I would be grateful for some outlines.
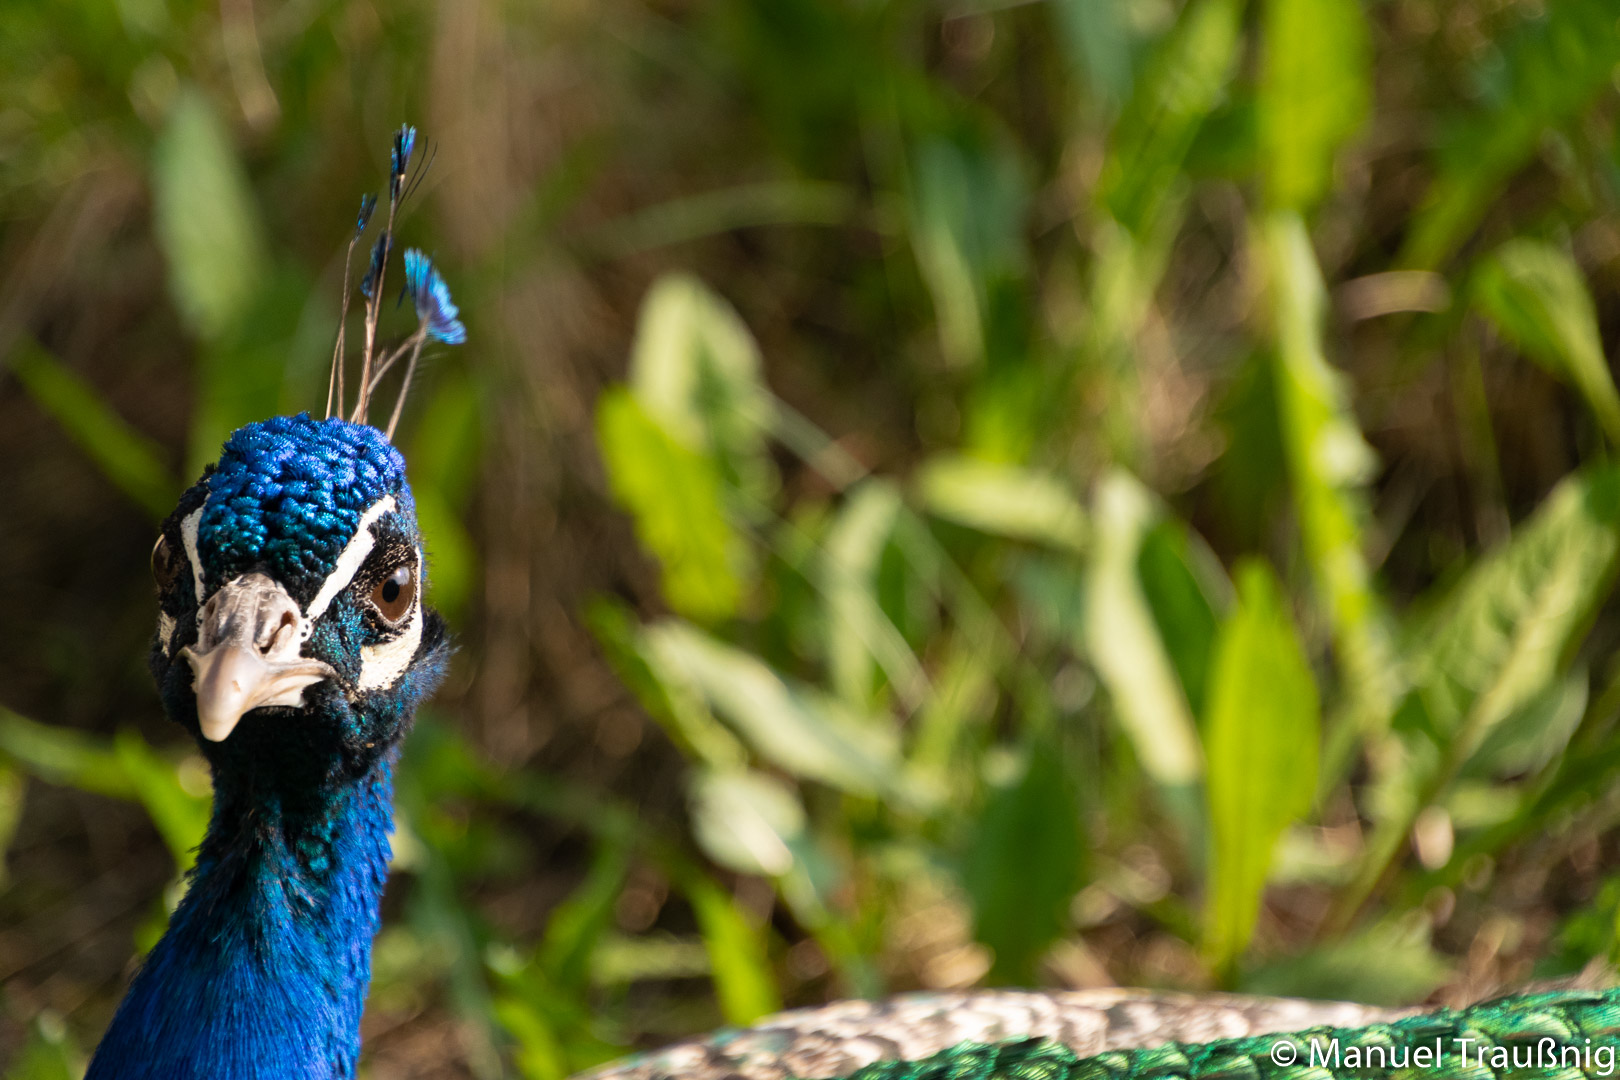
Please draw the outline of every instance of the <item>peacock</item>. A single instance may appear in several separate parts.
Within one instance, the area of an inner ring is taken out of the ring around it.
[[[359,290],[365,298],[365,340],[356,405],[345,420],[344,341],[338,332],[325,417],[276,417],[239,428],[162,524],[150,558],[160,609],[149,660],[165,712],[193,736],[212,769],[215,801],[186,892],[123,999],[88,1068],[89,1080],[352,1078],[359,1056],[359,1028],[389,857],[394,763],[415,712],[445,676],[449,647],[443,620],[423,604],[426,563],[404,459],[390,441],[425,342],[462,343],[466,331],[441,275],[421,251],[404,252],[405,288],[417,311],[417,330],[390,352],[377,349],[377,330],[398,207],[426,170],[412,167],[417,132],[407,125],[393,139],[387,215]],[[365,423],[378,381],[403,360],[402,386],[386,430]],[[365,197],[349,247],[350,260],[378,205]],[[342,303],[351,301],[346,259]]]
[[[423,603],[427,566],[403,457],[391,442],[416,364],[427,340],[459,345],[467,335],[441,275],[421,251],[405,251],[405,289],[419,316],[416,332],[389,352],[377,349],[377,326],[398,206],[426,166],[411,171],[417,133],[407,125],[393,139],[387,216],[358,289],[367,303],[357,402],[345,419],[344,335],[340,324],[324,417],[276,417],[241,427],[164,521],[151,556],[159,609],[150,663],[166,713],[194,737],[214,773],[214,809],[184,896],[128,990],[92,1060],[87,1080],[329,1080],[356,1076],[372,943],[388,869],[392,771],[414,713],[444,677],[450,647],[443,621]],[[1620,1065],[1620,990],[1561,989],[1520,994],[1457,1010],[1395,1010],[1343,1003],[1129,991],[1044,992],[999,990],[848,1002],[782,1014],[745,1031],[726,1031],[598,1070],[592,1080],[818,1080],[1238,1078],[1561,1078],[1612,1076]],[[366,423],[378,381],[400,361],[405,365],[398,398],[385,429]],[[350,256],[378,206],[369,196],[361,202]],[[351,299],[346,261],[342,307]]]

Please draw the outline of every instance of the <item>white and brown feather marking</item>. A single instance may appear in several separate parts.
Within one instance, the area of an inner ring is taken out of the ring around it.
[[[204,507],[199,507],[181,520],[180,529],[184,551],[193,578],[196,607],[196,617],[200,627],[204,600],[204,584],[201,560],[199,554],[199,529]]]
[[[397,504],[393,495],[385,495],[368,507],[361,516],[354,534],[338,557],[333,570],[324,581],[304,612],[306,624],[310,625],[325,612],[333,601],[352,581],[377,541],[371,527],[382,515],[395,509]]]
[[[362,666],[356,687],[362,691],[390,687],[404,674],[420,645],[423,629],[421,614],[421,591],[418,587],[414,592],[410,608],[403,619],[401,632],[388,640],[361,647]],[[413,573],[420,581],[421,554],[419,550],[414,553]]]
[[[173,645],[173,636],[177,624],[175,619],[160,609],[158,613],[158,635],[165,655],[172,655]]]

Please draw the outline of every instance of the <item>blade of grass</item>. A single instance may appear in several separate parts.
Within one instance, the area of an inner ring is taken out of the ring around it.
[[[1205,768],[1195,725],[1172,662],[1166,651],[1137,572],[1141,544],[1158,513],[1148,493],[1130,475],[1117,470],[1105,476],[1097,487],[1092,512],[1094,527],[1085,628],[1085,649],[1110,693],[1114,714],[1145,770],[1162,791],[1184,830],[1184,840],[1197,841],[1200,826],[1195,793]]]
[[[825,602],[827,633],[825,648],[832,688],[850,705],[862,709],[874,708],[874,665],[879,663],[904,698],[914,705],[926,691],[928,679],[904,638],[883,611],[877,596],[877,576],[882,555],[890,540],[901,502],[897,486],[885,480],[867,480],[851,491],[829,529],[821,551],[819,583]]]
[[[1262,29],[1263,50],[1257,99],[1261,166],[1267,201],[1274,208],[1304,211],[1320,200],[1331,183],[1334,158],[1342,143],[1362,124],[1370,103],[1370,52],[1367,27],[1360,0],[1265,0]]]
[[[1375,737],[1386,728],[1403,684],[1381,600],[1374,587],[1365,553],[1364,524],[1368,515],[1364,492],[1376,462],[1361,435],[1342,375],[1329,364],[1323,349],[1324,288],[1311,242],[1299,215],[1281,210],[1266,217],[1260,227],[1259,245],[1270,284],[1275,338],[1274,375],[1284,450],[1307,561],[1331,628],[1341,674],[1343,724],[1337,724],[1324,770],[1328,778],[1338,777],[1347,764],[1352,736]]]
[[[174,507],[182,488],[163,461],[162,447],[120,418],[91,385],[30,339],[21,339],[9,359],[9,367],[36,404],[54,419],[115,487],[143,509],[152,521],[161,521]]]
[[[781,1004],[769,962],[764,933],[751,922],[734,900],[705,875],[689,873],[678,884],[691,903],[709,954],[716,993],[727,1022],[742,1027],[762,1016],[780,1010]]]

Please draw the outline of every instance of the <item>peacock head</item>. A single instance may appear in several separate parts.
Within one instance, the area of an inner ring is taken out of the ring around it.
[[[303,414],[248,424],[230,436],[218,461],[186,492],[162,527],[151,557],[161,607],[150,662],[169,716],[192,732],[219,777],[290,763],[300,776],[364,775],[404,734],[417,707],[442,679],[448,650],[443,623],[423,602],[426,563],[403,458],[380,431],[364,424]]]
[[[443,622],[422,603],[426,564],[403,458],[390,442],[426,343],[462,344],[467,334],[443,278],[425,253],[405,250],[405,288],[417,315],[417,330],[392,350],[376,350],[385,279],[400,205],[420,183],[432,158],[415,158],[416,129],[404,124],[393,137],[386,212],[363,280],[365,331],[355,403],[346,421],[345,333],[352,257],[379,204],[376,196],[364,195],[345,257],[341,312],[328,385],[326,419],[279,416],[242,427],[227,440],[220,457],[185,494],[164,524],[151,556],[161,612],[150,661],[168,714],[196,736],[218,779],[246,776],[253,791],[316,782],[364,775],[400,741],[417,707],[442,680],[448,652]],[[365,423],[374,395],[385,375],[402,362],[403,374],[386,432]]]

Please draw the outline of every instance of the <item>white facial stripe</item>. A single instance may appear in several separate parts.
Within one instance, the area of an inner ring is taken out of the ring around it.
[[[176,620],[160,610],[158,617],[158,630],[160,642],[165,655],[170,655],[172,648],[173,635],[176,625]]]
[[[203,600],[203,575],[199,557],[198,542],[199,529],[203,508],[199,507],[181,521],[181,532],[184,550],[193,575],[198,623],[201,623]]]
[[[420,644],[422,632],[420,613],[421,598],[419,589],[407,616],[408,622],[405,631],[393,640],[375,645],[361,646],[362,665],[356,688],[363,691],[391,687],[407,668]]]
[[[376,543],[371,527],[381,515],[395,509],[396,505],[393,495],[386,495],[373,504],[362,514],[354,535],[337,560],[335,568],[322,584],[320,589],[305,611],[306,627],[322,615],[339,593],[349,585]]]

